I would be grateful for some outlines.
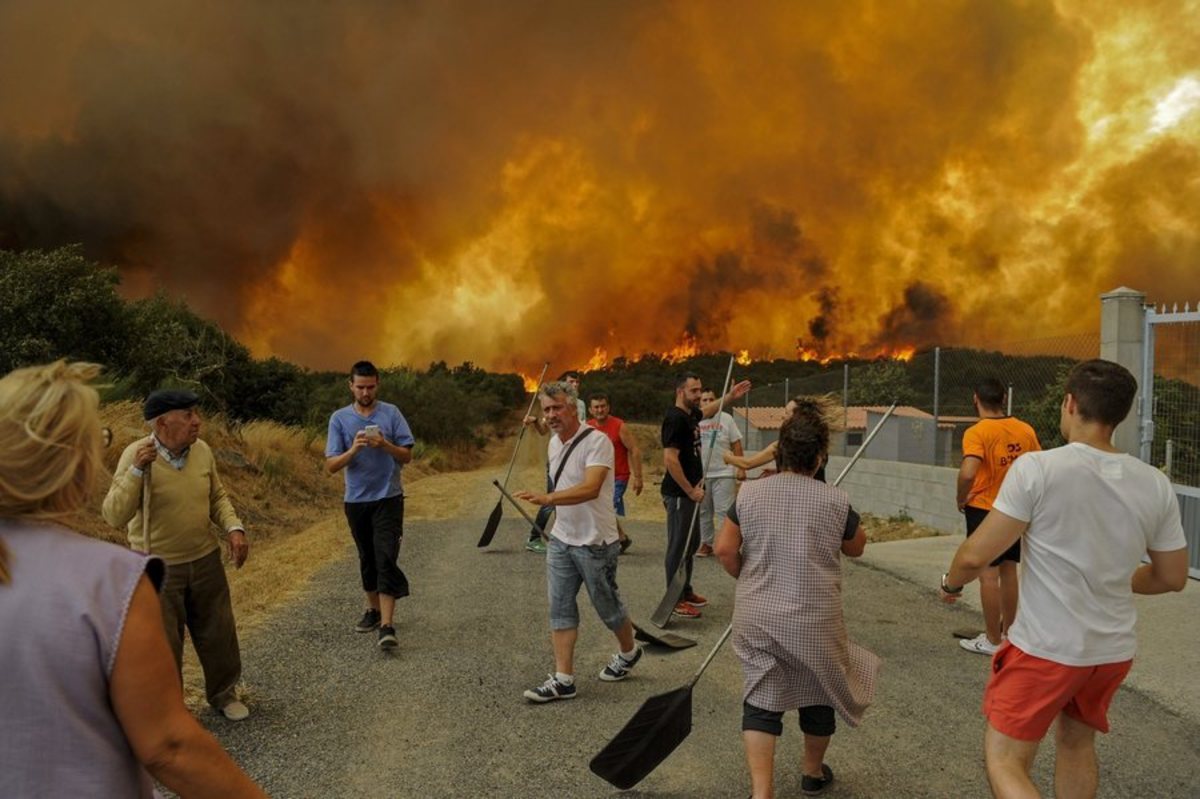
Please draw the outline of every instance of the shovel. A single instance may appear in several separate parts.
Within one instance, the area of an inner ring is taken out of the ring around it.
[[[525,417],[522,417],[522,426],[517,439],[504,480],[504,487],[506,487],[512,473],[518,451],[528,426],[523,420],[531,414],[547,370],[549,365],[546,361],[542,371]],[[487,547],[493,540],[502,516],[502,499],[498,499],[496,504],[489,516],[482,534],[477,545],[480,548]]]

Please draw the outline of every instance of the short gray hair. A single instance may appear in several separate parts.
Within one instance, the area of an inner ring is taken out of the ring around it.
[[[578,399],[577,391],[570,384],[565,381],[551,381],[543,385],[540,392],[541,395],[552,399],[557,396],[565,396],[572,401],[570,404],[574,405],[574,401]]]

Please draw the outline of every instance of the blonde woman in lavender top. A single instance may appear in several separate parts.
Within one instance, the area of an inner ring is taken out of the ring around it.
[[[100,372],[96,365],[59,363],[19,369],[0,379],[0,675],[0,709],[0,796],[41,797],[57,796],[156,797],[155,780],[186,797],[261,797],[265,796],[186,710],[175,665],[166,641],[157,591],[164,577],[163,561],[80,535],[65,525],[90,498],[100,463],[102,432],[98,416],[98,395],[86,384]]]

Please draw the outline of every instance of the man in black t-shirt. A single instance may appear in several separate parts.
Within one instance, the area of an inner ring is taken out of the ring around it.
[[[700,544],[696,506],[704,497],[703,480],[704,465],[701,460],[700,420],[717,412],[720,403],[712,403],[702,411],[700,407],[701,383],[695,374],[683,374],[676,382],[676,403],[667,413],[662,426],[662,441],[665,473],[661,489],[664,505],[667,511],[667,546],[665,560],[667,587],[683,562],[687,578],[681,599],[675,606],[674,615],[680,618],[695,619],[701,616],[700,608],[707,604],[707,600],[694,592],[691,582],[694,555]],[[726,406],[750,391],[750,381],[742,381],[733,387],[723,400]]]

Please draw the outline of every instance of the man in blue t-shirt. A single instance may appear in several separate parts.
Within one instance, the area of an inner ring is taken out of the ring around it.
[[[402,465],[411,461],[414,439],[406,420],[395,405],[377,400],[380,373],[370,361],[359,361],[352,368],[348,385],[355,401],[331,414],[326,445],[326,470],[332,474],[345,469],[344,509],[359,556],[361,583],[366,596],[366,610],[354,630],[365,633],[378,628],[378,645],[386,650],[399,645],[393,625],[395,600],[409,594],[408,581],[397,562],[403,530],[404,497],[401,480]]]

